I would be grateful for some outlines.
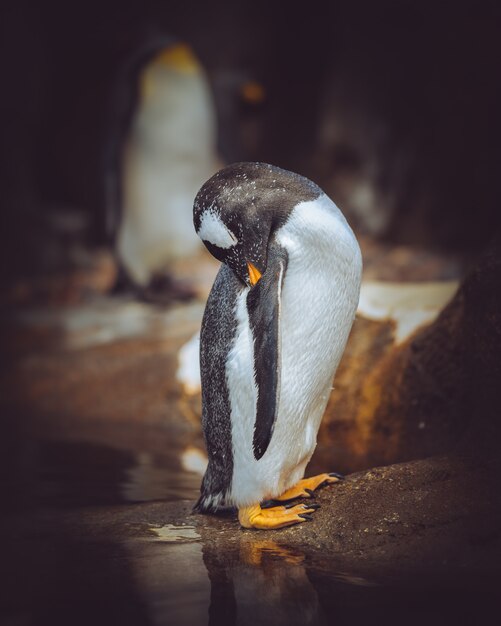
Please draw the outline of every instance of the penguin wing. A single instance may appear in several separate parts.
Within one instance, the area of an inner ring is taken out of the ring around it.
[[[208,465],[202,484],[200,498],[194,508],[200,512],[214,512],[223,506],[227,495],[230,489],[233,472],[233,459],[231,421],[231,406],[226,376],[226,366],[229,352],[233,344],[237,327],[237,321],[234,315],[237,297],[243,288],[241,282],[227,265],[222,264],[216,278],[207,302],[202,322],[200,340],[200,361],[202,392],[202,422],[208,455]]]
[[[280,386],[280,309],[282,285],[287,267],[287,255],[285,250],[274,241],[269,247],[267,268],[261,279],[248,294],[247,303],[250,325],[254,340],[254,371],[257,388],[257,400],[253,442],[254,457],[258,460],[264,455],[271,440],[279,404]]]

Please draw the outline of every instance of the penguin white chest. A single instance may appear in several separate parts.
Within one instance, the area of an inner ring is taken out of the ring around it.
[[[272,437],[266,453],[258,460],[254,457],[252,445],[257,395],[253,372],[253,344],[245,305],[248,289],[240,295],[237,306],[238,329],[226,370],[232,413],[232,439],[234,458],[234,468],[231,493],[235,504],[240,505],[279,495],[301,478],[315,448],[318,429],[331,390],[332,380],[341,357],[352,325],[358,301],[361,273],[361,255],[356,239],[338,208],[327,196],[323,195],[313,201],[303,202],[295,207],[286,223],[275,234],[275,239],[287,252],[288,261],[281,294],[280,337],[280,385],[278,410]]]

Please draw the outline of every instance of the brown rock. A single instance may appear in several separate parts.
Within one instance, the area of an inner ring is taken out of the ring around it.
[[[495,453],[499,445],[499,419],[501,368],[501,256],[498,247],[493,247],[463,282],[456,295],[434,322],[417,330],[401,344],[392,340],[392,323],[356,322],[335,382],[338,390],[332,394],[320,434],[319,455],[325,464],[326,449],[331,448],[336,458],[335,467],[341,471],[420,458],[449,451],[458,446],[482,455],[485,447]]]

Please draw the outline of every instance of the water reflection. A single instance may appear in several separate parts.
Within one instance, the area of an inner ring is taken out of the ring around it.
[[[200,479],[198,472],[185,471],[181,464],[183,458],[176,455],[172,458],[144,451],[134,454],[133,463],[125,471],[125,475],[121,485],[121,494],[126,502],[139,502],[159,500],[175,501],[183,499],[197,497],[199,489]]]
[[[226,624],[241,626],[260,624],[273,624],[277,626],[284,624],[326,624],[319,603],[317,593],[308,578],[304,566],[305,556],[302,552],[278,545],[275,541],[250,539],[244,536],[238,547],[228,551],[221,551],[221,546],[215,546],[210,542],[204,545],[203,552],[204,561],[211,583],[211,601],[209,609],[209,625]]]
[[[200,480],[198,472],[185,470],[182,455],[167,441],[165,455],[145,450],[124,450],[99,443],[37,440],[26,442],[24,446],[25,473],[30,475],[35,483],[33,487],[34,496],[41,505],[71,508],[82,506],[155,501],[176,501],[197,496]]]
[[[237,541],[229,545],[215,543],[198,524],[206,519],[196,517],[186,523],[139,524],[121,535],[116,525],[107,533],[106,528],[113,519],[113,507],[126,504],[135,512],[139,503],[175,501],[196,496],[200,478],[195,472],[186,470],[186,458],[197,457],[192,447],[178,449],[174,454],[161,455],[150,451],[116,449],[99,442],[30,441],[25,472],[34,475],[32,506],[48,512],[42,532],[53,557],[46,565],[51,572],[50,602],[37,603],[32,609],[37,617],[63,623],[68,605],[80,606],[82,602],[75,579],[79,576],[82,584],[92,591],[88,598],[89,611],[98,610],[106,587],[113,587],[116,593],[108,601],[122,605],[117,616],[128,606],[141,608],[141,617],[135,615],[139,623],[188,625],[207,624],[228,624],[242,626],[249,624],[325,624],[317,593],[306,574],[304,554],[273,541],[261,539],[259,533],[243,532],[237,535]],[[65,508],[78,514],[76,518],[65,529],[61,534],[56,510]],[[38,558],[38,546],[25,557],[35,572],[43,572],[44,565]],[[111,610],[103,612],[97,623],[110,624],[115,613]],[[89,546],[89,527],[100,536],[100,541]],[[78,555],[83,551],[86,556],[73,563],[67,549]],[[95,515],[88,513],[88,506],[97,507]],[[78,517],[81,513],[86,525],[80,527]],[[96,576],[102,583],[96,586],[93,581]]]
[[[136,594],[147,608],[147,612],[150,623],[154,625],[203,626],[207,625],[207,615],[210,598],[210,585],[203,562],[201,544],[196,541],[159,541],[154,539],[147,541],[135,541],[127,543],[128,559],[131,568]]]
[[[134,540],[126,544],[137,592],[148,608],[149,618],[153,624],[174,624],[178,626],[217,625],[239,626],[274,625],[322,625],[328,623],[323,613],[316,590],[308,577],[305,567],[306,555],[300,551],[282,546],[271,540],[261,540],[254,534],[250,537],[243,533],[241,539],[229,545],[223,545],[211,539],[200,537],[193,526],[168,524],[158,528],[152,528],[156,538],[149,542]]]

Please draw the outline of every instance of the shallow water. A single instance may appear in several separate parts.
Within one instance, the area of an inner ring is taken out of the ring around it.
[[[41,504],[62,507],[76,507],[88,505],[111,505],[121,503],[133,503],[159,500],[170,501],[196,498],[200,481],[198,475],[184,470],[179,465],[179,457],[145,451],[129,451],[95,443],[51,441],[37,444],[37,460],[36,465],[38,484],[37,498]]]
[[[339,571],[333,558],[325,560],[296,548],[290,548],[255,533],[243,532],[223,549],[208,538],[193,516],[186,522],[162,523],[158,516],[150,520],[146,503],[195,499],[201,475],[183,468],[182,450],[170,445],[166,434],[165,453],[140,448],[135,440],[128,450],[90,441],[58,441],[26,438],[17,443],[17,466],[10,476],[10,491],[21,497],[12,499],[2,523],[2,624],[62,624],[151,625],[169,624],[185,626],[228,624],[241,626],[263,624],[420,624],[477,623],[492,598],[489,583],[458,578],[446,583],[399,578],[398,572],[368,580],[354,572]],[[117,523],[111,532],[110,521],[134,510],[134,522]]]

